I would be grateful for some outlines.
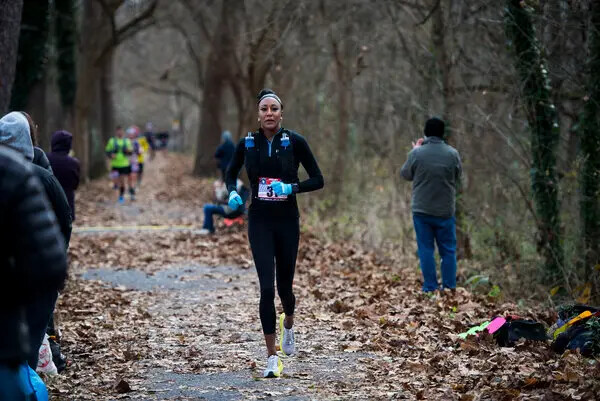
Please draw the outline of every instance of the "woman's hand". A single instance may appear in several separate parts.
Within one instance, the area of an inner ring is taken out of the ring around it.
[[[284,195],[288,195],[292,194],[292,185],[290,184],[286,184],[279,181],[276,182],[272,184],[271,185],[271,189],[272,188],[275,195],[279,196]]]
[[[229,198],[228,205],[233,211],[237,210],[243,203],[241,196],[236,192],[238,191],[232,191],[230,194]]]

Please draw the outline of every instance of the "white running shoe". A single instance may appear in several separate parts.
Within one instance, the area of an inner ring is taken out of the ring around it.
[[[293,355],[295,352],[295,342],[293,328],[287,329],[284,325],[285,314],[283,312],[280,316],[280,349],[284,355],[289,356]]]
[[[264,372],[264,377],[269,378],[280,377],[283,370],[283,365],[278,356],[277,355],[273,355],[268,358],[267,367]]]

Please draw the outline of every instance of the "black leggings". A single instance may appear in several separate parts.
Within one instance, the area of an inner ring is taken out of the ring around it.
[[[274,334],[276,327],[276,319],[274,282],[276,277],[278,292],[285,314],[289,316],[294,314],[295,298],[292,289],[299,239],[299,217],[290,217],[280,218],[249,215],[248,233],[249,240],[260,283],[260,304],[259,311],[264,335]]]

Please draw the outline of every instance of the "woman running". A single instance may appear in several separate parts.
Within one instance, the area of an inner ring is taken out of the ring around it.
[[[234,210],[242,205],[242,198],[236,191],[236,181],[242,165],[245,165],[252,189],[252,200],[249,210],[248,236],[260,283],[260,317],[268,355],[267,367],[264,372],[264,377],[280,377],[283,366],[276,352],[276,319],[274,283],[277,279],[277,289],[284,311],[279,320],[280,332],[280,349],[285,356],[295,354],[295,344],[293,330],[295,299],[292,288],[299,240],[299,213],[295,194],[317,190],[325,186],[322,173],[304,137],[281,126],[283,105],[279,97],[271,90],[263,89],[258,96],[258,120],[260,128],[256,132],[250,133],[238,143],[226,175],[226,181],[229,192],[229,206]],[[298,169],[301,163],[310,177],[299,183]]]

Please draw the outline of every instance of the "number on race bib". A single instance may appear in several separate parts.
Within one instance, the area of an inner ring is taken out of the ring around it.
[[[258,199],[262,200],[273,201],[280,201],[287,200],[288,196],[286,195],[282,195],[278,196],[275,194],[271,185],[276,182],[280,182],[281,180],[277,178],[273,178],[262,177],[259,178],[258,193]]]

